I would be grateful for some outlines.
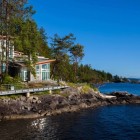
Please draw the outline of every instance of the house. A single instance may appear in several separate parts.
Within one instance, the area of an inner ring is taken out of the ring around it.
[[[37,63],[36,63],[34,68],[36,73],[36,76],[33,76],[26,66],[23,60],[23,58],[27,57],[28,56],[24,55],[23,56],[21,52],[18,53],[22,55],[19,55],[17,56],[15,53],[14,58],[14,62],[11,62],[9,65],[9,74],[13,76],[16,76],[17,74],[21,77],[22,81],[43,81],[50,80],[50,64],[55,61],[56,60],[54,60],[47,58],[46,58],[42,56],[37,56],[38,60]]]
[[[14,57],[14,46],[12,42],[10,40],[10,36],[8,40],[8,38],[5,37],[7,36],[1,36],[0,34],[0,74],[4,72],[6,68],[6,49],[7,45],[11,47],[8,47],[7,52],[9,55],[9,61],[11,61]]]
[[[12,77],[19,75],[23,82],[24,81],[43,81],[50,80],[50,64],[56,60],[49,59],[42,56],[37,56],[38,61],[37,62],[33,68],[35,69],[36,75],[37,76],[33,76],[25,64],[24,58],[25,60],[27,57],[27,55],[25,55],[21,52],[17,51],[14,50],[14,46],[11,44],[10,40],[8,43],[10,44],[9,51],[9,60],[8,69],[9,75],[14,76]],[[5,51],[6,45],[6,41],[4,36],[0,36],[0,63],[1,69],[0,74],[5,71],[5,65],[6,67],[5,61],[2,61],[3,58],[5,60],[6,53]]]

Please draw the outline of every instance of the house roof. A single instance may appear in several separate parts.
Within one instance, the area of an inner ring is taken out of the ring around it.
[[[49,60],[41,61],[40,61],[36,63],[37,65],[40,64],[44,64],[51,63],[57,60],[53,59],[47,59]]]
[[[0,35],[0,39],[4,39],[9,38],[7,39],[15,38],[11,36],[6,36]]]
[[[28,56],[26,54],[25,56],[23,52],[15,51],[14,52],[14,57],[17,58],[16,61],[16,63],[20,63],[18,64],[22,66],[24,65],[24,59],[27,59]],[[55,61],[55,59],[50,59],[43,56],[37,56],[37,60],[38,58],[36,65],[40,64],[44,64],[51,63]]]
[[[50,59],[48,60],[42,61],[38,61],[36,64],[36,65],[43,64],[51,63],[55,61],[55,59]],[[23,62],[25,61],[18,61],[14,62],[15,64],[21,67],[26,67],[25,63]]]

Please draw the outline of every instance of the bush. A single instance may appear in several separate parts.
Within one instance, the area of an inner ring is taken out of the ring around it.
[[[2,83],[5,84],[9,84],[13,83],[13,78],[6,74],[3,76],[3,78]]]

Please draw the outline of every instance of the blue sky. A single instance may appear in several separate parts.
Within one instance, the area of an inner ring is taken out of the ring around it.
[[[140,13],[140,0],[29,0],[29,3],[32,4],[37,13],[34,15],[34,19],[36,20],[39,27],[44,27],[48,35],[48,36],[52,36],[56,33],[62,36],[67,34],[72,33],[76,36],[77,42],[85,46],[85,56],[82,61],[83,64],[90,64],[94,69],[104,70],[113,74],[117,74],[121,76],[132,77],[140,77],[140,17],[139,19]]]

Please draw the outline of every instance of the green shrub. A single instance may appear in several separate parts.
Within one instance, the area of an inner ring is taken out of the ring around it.
[[[3,76],[3,80],[2,83],[5,84],[9,84],[13,83],[13,78],[6,74]]]
[[[59,94],[60,95],[61,94],[61,90],[57,89],[58,90],[54,90],[53,93],[54,94]]]

